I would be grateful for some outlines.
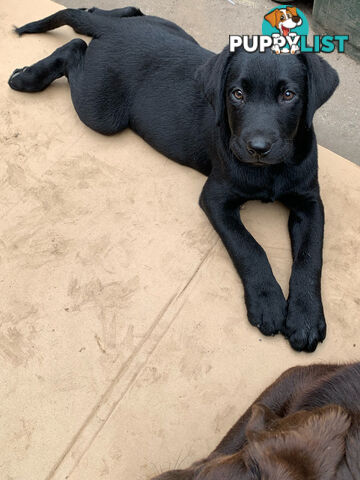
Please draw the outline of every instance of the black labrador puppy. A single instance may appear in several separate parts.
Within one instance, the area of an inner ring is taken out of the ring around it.
[[[205,459],[195,463],[187,469],[169,471],[151,480],[295,480],[354,480],[360,478],[360,406],[358,401],[360,393],[360,363],[346,365],[312,365],[305,367],[296,367],[287,371],[265,390],[253,404],[235,424],[212,453]]]
[[[249,321],[267,335],[283,332],[295,350],[314,351],[318,343],[325,338],[326,328],[321,298],[321,279],[324,215],[319,190],[316,140],[312,124],[314,112],[331,96],[338,84],[338,74],[316,54],[276,55],[272,53],[247,53],[238,49],[233,55],[227,47],[217,55],[203,48],[180,27],[164,19],[144,15],[133,6],[109,11],[97,9],[66,9],[44,19],[16,29],[17,34],[44,32],[68,24],[77,32],[94,37],[88,46],[82,39],[74,39],[34,65],[15,70],[9,80],[10,87],[18,91],[33,92],[43,90],[54,80],[65,75],[69,81],[73,103],[81,120],[93,130],[109,135],[130,127],[157,150],[178,163],[194,168],[208,177],[200,197],[200,205],[221,238],[243,282]],[[293,263],[288,302],[274,276],[264,251],[242,224],[238,208],[250,199],[259,199],[265,202],[280,201],[290,208],[289,227],[292,245]]]

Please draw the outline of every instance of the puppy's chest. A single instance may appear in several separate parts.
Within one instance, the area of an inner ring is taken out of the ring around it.
[[[255,179],[252,175],[247,175],[239,185],[239,194],[247,199],[261,200],[263,203],[273,202],[286,193],[287,187],[286,183],[282,177],[277,175],[273,175],[270,173],[266,173],[263,175],[257,175]]]

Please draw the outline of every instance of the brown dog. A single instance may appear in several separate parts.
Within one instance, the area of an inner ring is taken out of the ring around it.
[[[333,365],[315,365],[307,367],[296,367],[287,371],[273,384],[266,390],[237,422],[209,457],[194,464],[189,469],[169,471],[152,480],[360,480],[360,362],[355,364],[339,366]]]

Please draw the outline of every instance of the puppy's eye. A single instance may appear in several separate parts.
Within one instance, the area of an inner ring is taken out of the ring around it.
[[[285,16],[283,15],[281,15],[280,20],[284,20],[285,18]]]
[[[295,97],[295,93],[289,90],[285,90],[281,95],[281,100],[286,101],[290,101]]]
[[[243,101],[244,100],[244,96],[241,90],[239,89],[235,89],[232,93],[233,97],[237,100],[239,101]]]

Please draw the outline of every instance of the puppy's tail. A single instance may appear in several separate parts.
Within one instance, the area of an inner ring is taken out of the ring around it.
[[[77,9],[72,9],[68,9],[62,10],[41,20],[29,23],[19,28],[15,28],[15,32],[20,36],[26,33],[43,33],[49,30],[52,30],[65,25],[71,26],[74,30],[77,33],[93,37],[98,37],[104,28],[101,28],[103,22],[99,21],[99,17],[92,14],[85,10]]]

